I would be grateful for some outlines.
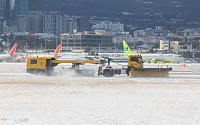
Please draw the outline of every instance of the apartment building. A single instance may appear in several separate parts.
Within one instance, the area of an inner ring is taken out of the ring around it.
[[[56,11],[54,11],[47,13],[43,14],[43,33],[51,33],[56,35],[60,35],[60,34],[64,33],[63,21],[63,17],[64,16],[60,15],[60,13]]]
[[[178,41],[170,41],[160,40],[160,50],[170,50],[177,54],[180,52],[185,52],[189,51],[189,52],[193,51],[192,48],[192,44],[185,44]]]
[[[37,33],[42,33],[43,29],[42,31],[42,18],[43,14],[42,11],[29,11],[28,18],[28,28],[27,29],[32,32]]]

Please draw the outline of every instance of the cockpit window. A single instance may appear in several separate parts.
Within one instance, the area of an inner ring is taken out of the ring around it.
[[[132,57],[131,56],[130,61],[133,61],[138,62],[138,57]]]
[[[30,64],[37,64],[37,60],[30,60]]]

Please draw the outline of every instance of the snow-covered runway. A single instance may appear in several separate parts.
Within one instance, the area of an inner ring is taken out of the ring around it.
[[[99,125],[130,125],[137,124],[142,125],[146,124],[151,125],[167,125],[171,124],[180,125],[186,125],[191,124],[196,125],[200,124],[200,76],[196,75],[180,76],[171,76],[168,78],[134,78],[125,76],[116,76],[111,78],[99,77],[96,76],[92,77],[73,77],[68,75],[56,76],[52,77],[37,75],[37,76],[25,73],[24,70],[18,70],[19,67],[23,67],[25,65],[19,64],[15,66],[16,72],[9,72],[1,66],[0,79],[0,125],[67,125],[71,124],[76,125],[84,124]]]

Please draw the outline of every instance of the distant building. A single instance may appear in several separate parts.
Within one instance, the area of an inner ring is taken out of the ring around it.
[[[28,19],[27,17],[29,13],[29,11],[40,11],[41,9],[41,0],[15,0],[15,17],[17,25],[18,31],[26,31],[27,29],[27,25],[28,25],[27,23],[28,21],[24,19]],[[19,20],[24,20],[22,21],[24,22],[19,22]],[[26,15],[26,18],[24,18],[25,17]],[[21,18],[23,17],[23,19]],[[22,26],[23,25],[25,26]]]
[[[29,0],[16,0],[15,3],[15,14],[16,16],[21,15],[27,15],[28,13],[28,4]]]
[[[155,30],[160,30],[161,31],[166,29],[166,27],[164,26],[155,26]]]
[[[180,42],[179,47],[179,52],[193,52],[192,44],[181,44]]]
[[[14,4],[15,0],[0,0],[0,22],[3,23],[3,32],[11,32],[13,22],[17,22],[15,21],[14,20],[14,15],[13,17],[14,13]]]
[[[15,0],[15,13],[16,17],[18,15],[27,15],[28,13],[28,11],[41,11],[41,0]]]
[[[27,29],[32,32],[37,33],[42,33],[43,32],[42,27],[43,27],[42,24],[42,17],[43,15],[42,11],[29,11],[28,18],[28,28]]]
[[[17,28],[19,32],[23,32],[27,31],[27,22],[28,6],[28,0],[16,0],[15,3],[15,18],[16,22],[15,23],[17,24]]]
[[[192,44],[187,44],[181,43],[178,41],[168,41],[160,40],[160,50],[170,50],[177,54],[180,52],[192,52],[193,51],[192,48]]]
[[[160,50],[170,50],[170,41],[160,40]]]
[[[16,36],[29,36],[30,35],[29,32],[14,32],[13,35]]]
[[[25,15],[17,15],[16,20],[17,18],[17,28],[19,32],[26,32],[27,30],[27,16]]]
[[[15,0],[5,0],[5,11],[4,15],[5,19],[6,20],[8,25],[11,25],[12,21],[14,18],[14,14],[15,4]]]
[[[101,22],[94,25],[93,26],[92,28],[98,30],[103,30],[114,31],[123,32],[124,30],[124,24],[118,23],[120,22],[116,23],[111,22],[105,21],[107,22]]]
[[[117,46],[119,47],[116,48],[121,48],[119,46],[123,46],[122,45],[123,40],[124,40],[128,43],[130,47],[134,44],[135,40],[135,38],[130,35],[129,32],[120,32],[118,33],[109,31],[108,33],[112,33],[111,34],[113,37],[113,43]]]
[[[42,33],[35,33],[34,35],[39,37],[39,38],[48,40],[49,39],[54,39],[56,36],[54,34]]]
[[[78,32],[77,31],[77,21],[76,21],[72,19],[73,20],[64,19],[64,33],[70,33],[70,34]]]
[[[134,31],[134,37],[149,37],[147,36],[156,37],[166,37],[167,36],[169,31],[168,30],[164,30],[166,29],[160,26],[157,26],[156,29],[148,28],[145,30],[138,30]]]
[[[179,41],[181,42],[179,43],[183,43],[189,45],[193,44],[192,45],[192,48],[198,50],[200,49],[200,29],[199,31],[195,29],[188,29],[184,31],[180,31],[180,33],[179,33],[180,35],[170,33],[171,34],[168,34],[167,38],[170,39],[175,39]]]
[[[53,11],[45,14],[43,14],[43,33],[51,33],[56,35],[60,35],[60,34],[64,33],[63,20],[63,16],[61,16],[59,12]]]
[[[5,13],[6,5],[6,1],[4,0],[0,0],[0,21],[5,18]]]
[[[169,47],[169,51],[170,50],[177,54],[179,53],[179,41],[170,41]]]
[[[77,21],[78,32],[89,31],[91,30],[91,27],[89,21],[89,17],[80,17],[82,18],[78,18]]]
[[[0,20],[0,34],[3,33],[3,24]]]
[[[28,0],[28,11],[42,11],[42,4],[41,1],[43,0]]]
[[[83,50],[89,47],[90,48],[95,49],[99,49],[99,46],[102,49],[107,50],[111,49],[113,44],[112,41],[112,35],[107,35],[105,31],[96,30],[94,31],[87,31],[81,32],[74,34],[62,34],[61,37],[62,49],[69,50],[73,49],[74,50]]]

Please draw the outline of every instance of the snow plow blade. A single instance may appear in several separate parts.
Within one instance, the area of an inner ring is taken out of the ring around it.
[[[131,75],[134,76],[146,77],[150,76],[155,77],[168,77],[169,75],[169,71],[173,70],[171,69],[173,68],[132,68],[131,71]]]

